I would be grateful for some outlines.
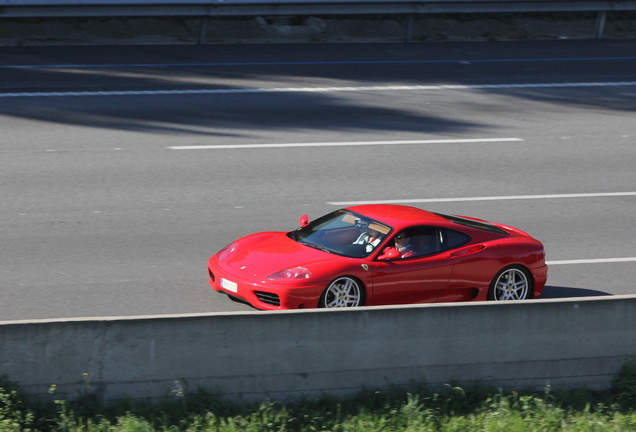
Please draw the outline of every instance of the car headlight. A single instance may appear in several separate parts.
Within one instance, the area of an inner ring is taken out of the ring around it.
[[[273,280],[280,280],[278,281],[286,280],[308,279],[311,275],[311,272],[305,268],[301,267],[295,267],[293,268],[287,269],[276,273],[269,276],[268,279]]]
[[[236,243],[232,242],[217,253],[217,256],[219,260],[223,260],[224,259],[231,255],[236,249]]]

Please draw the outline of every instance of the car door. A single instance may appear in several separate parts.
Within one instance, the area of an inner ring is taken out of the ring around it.
[[[453,260],[448,253],[442,250],[440,230],[433,227],[416,227],[410,229],[415,252],[415,256],[383,260],[375,260],[372,264],[372,302],[375,305],[426,303],[435,302],[447,285],[450,276],[452,272]],[[433,246],[429,240],[437,241]]]

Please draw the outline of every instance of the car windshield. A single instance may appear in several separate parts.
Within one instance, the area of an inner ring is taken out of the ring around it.
[[[373,252],[393,229],[389,226],[374,220],[347,210],[341,209],[326,215],[312,222],[308,225],[288,234],[290,238],[302,244],[322,250],[326,252],[354,258],[364,258]]]

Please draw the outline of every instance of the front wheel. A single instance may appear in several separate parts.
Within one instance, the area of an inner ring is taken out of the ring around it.
[[[323,293],[319,301],[319,308],[341,308],[362,306],[364,303],[363,289],[361,283],[352,277],[344,276],[336,279],[332,282],[329,285]]]
[[[532,291],[531,278],[527,270],[520,266],[510,266],[500,271],[493,280],[489,288],[488,299],[497,301],[518,300],[523,300],[529,297]]]

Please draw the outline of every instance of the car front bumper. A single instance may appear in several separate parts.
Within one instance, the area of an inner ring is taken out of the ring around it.
[[[289,282],[279,283],[267,280],[256,280],[248,278],[220,262],[215,255],[208,260],[208,270],[209,284],[215,291],[223,293],[249,304],[257,309],[264,310],[279,310],[313,308],[317,307],[319,299],[322,293],[323,284],[313,284],[305,282]]]

